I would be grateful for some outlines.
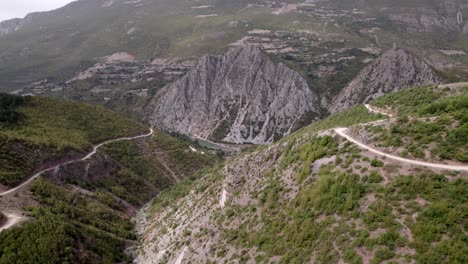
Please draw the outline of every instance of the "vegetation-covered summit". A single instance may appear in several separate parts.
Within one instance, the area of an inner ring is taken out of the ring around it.
[[[31,174],[35,170],[45,163],[51,163],[60,159],[62,160],[73,156],[82,155],[91,149],[92,145],[107,140],[121,137],[147,133],[148,129],[143,125],[98,106],[39,97],[23,97],[1,94],[0,125],[0,174],[0,183],[10,185],[15,184]]]

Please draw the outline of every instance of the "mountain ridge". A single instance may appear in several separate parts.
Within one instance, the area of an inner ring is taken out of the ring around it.
[[[468,128],[462,116],[467,113],[460,92],[466,98],[466,88],[432,86],[414,88],[391,93],[371,102],[373,108],[390,110],[397,115],[388,119],[385,115],[372,113],[363,106],[356,106],[317,122],[275,143],[244,153],[225,163],[223,167],[207,172],[197,180],[183,183],[179,189],[167,192],[156,199],[146,212],[150,228],[143,230],[141,234],[145,238],[137,258],[137,263],[162,262],[177,260],[199,262],[206,260],[217,262],[331,263],[349,262],[354,263],[379,263],[389,261],[404,263],[421,262],[448,263],[465,261],[468,256],[458,249],[466,247],[460,232],[463,228],[463,215],[458,212],[466,201],[460,194],[467,191],[467,165],[451,158],[450,162],[461,165],[446,165],[444,160],[429,164],[424,161],[447,147],[452,148],[448,153],[466,148],[465,142],[447,140]],[[367,147],[361,148],[347,141],[347,137],[357,138]],[[456,220],[448,220],[445,214],[432,214],[439,210],[452,214]],[[334,127],[348,127],[345,139],[340,136],[341,130]],[[384,157],[396,150],[398,159]],[[384,144],[379,143],[382,131],[388,141]],[[440,122],[453,125],[451,129],[444,129]],[[459,159],[466,159],[466,153],[462,150]],[[440,133],[448,133],[447,138],[439,138]],[[409,154],[400,148],[393,147],[402,145]],[[434,140],[425,143],[427,136]],[[374,153],[368,149],[380,149]],[[412,160],[409,164],[401,161]],[[466,171],[456,171],[461,167]],[[443,228],[434,231],[437,226]],[[404,141],[398,142],[397,137]]]
[[[424,85],[431,85],[439,83],[441,79],[435,71],[424,61],[405,50],[400,48],[394,47],[381,55],[367,66],[345,87],[341,91],[333,100],[330,109],[331,113],[341,111],[355,104],[366,103],[384,94],[402,89]]]
[[[154,126],[207,139],[209,138],[232,143],[264,143],[271,142],[299,128],[301,123],[307,122],[307,116],[312,114],[316,116],[320,114],[318,99],[302,77],[282,63],[274,64],[266,57],[258,47],[251,45],[234,48],[223,56],[212,56],[208,55],[201,58],[197,66],[179,80],[166,86],[157,96],[149,108],[155,107],[154,114],[149,113]]]

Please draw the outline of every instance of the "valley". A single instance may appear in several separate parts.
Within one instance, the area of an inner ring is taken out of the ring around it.
[[[24,17],[0,22],[0,263],[139,263],[143,264],[176,263],[336,263],[363,264],[468,263],[467,209],[468,199],[468,5],[467,0],[195,0],[76,0],[58,9],[28,14]]]
[[[431,210],[446,210],[444,206],[463,206],[465,199],[455,202],[448,197],[453,194],[449,186],[457,186],[462,193],[466,190],[467,165],[447,165],[443,163],[431,163],[404,158],[379,151],[354,139],[345,132],[367,124],[384,125],[393,119],[382,119],[388,114],[383,111],[384,115],[367,113],[369,120],[346,125],[341,118],[332,115],[329,119],[337,120],[327,127],[319,123],[331,123],[326,119],[297,132],[278,142],[241,155],[193,182],[182,183],[186,191],[176,190],[158,197],[147,211],[149,223],[144,233],[143,252],[136,261],[144,263],[151,259],[157,262],[169,262],[181,259],[186,262],[233,262],[240,261],[265,262],[298,262],[338,263],[342,262],[361,263],[376,263],[389,260],[401,263],[432,261],[443,262],[465,259],[463,253],[457,256],[449,253],[445,240],[462,247],[462,236],[451,232],[463,228],[461,215],[450,225],[443,216],[430,214]],[[340,113],[348,123],[354,112],[369,111],[363,105],[358,109]],[[410,101],[403,92],[382,97],[381,101],[396,98]],[[443,88],[417,88],[416,99],[428,91],[441,91]],[[467,111],[462,105],[450,111]],[[433,188],[443,188],[443,195]],[[435,181],[439,181],[439,187],[434,187]],[[423,105],[411,105],[416,109]],[[163,204],[178,205],[168,207]]]
[[[47,258],[67,260],[74,262],[130,261],[131,257],[123,252],[130,246],[136,243],[131,219],[139,208],[160,192],[200,169],[216,162],[219,158],[211,150],[204,150],[203,154],[191,151],[191,146],[198,147],[195,143],[174,138],[159,131],[149,131],[145,126],[111,112],[101,107],[42,98],[19,97],[2,95],[2,102],[20,100],[10,111],[16,111],[21,118],[14,122],[2,123],[1,134],[6,140],[2,142],[2,174],[5,184],[0,196],[0,210],[6,218],[0,234],[0,261],[8,263],[13,259],[23,262],[33,261],[46,262]],[[25,155],[27,150],[40,153],[47,162],[38,163],[33,155]],[[55,141],[41,142],[51,134],[43,128],[55,130]],[[96,144],[73,144],[81,137]],[[81,123],[69,116],[75,114],[87,121]],[[96,134],[79,134],[92,132],[89,122],[100,122],[92,125]],[[55,112],[50,109],[44,113],[41,108],[52,106]],[[46,251],[45,245],[57,249],[51,252]],[[17,242],[24,241],[40,241],[34,244]],[[40,120],[40,115],[47,115],[47,119]],[[27,163],[32,167],[24,167]]]

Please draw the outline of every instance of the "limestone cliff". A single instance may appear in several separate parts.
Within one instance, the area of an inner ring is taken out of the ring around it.
[[[251,143],[260,144],[270,142],[290,133],[301,126],[307,121],[314,119],[319,114],[319,104],[317,96],[308,86],[303,77],[282,63],[276,64],[269,60],[259,48],[255,46],[249,45],[236,48],[221,56],[215,56],[207,55],[201,58],[198,64],[186,76],[162,89],[156,96],[149,108],[149,115],[153,125],[162,129],[190,135],[201,138],[234,143]]]
[[[338,112],[348,108],[353,105],[361,103],[366,103],[375,98],[387,93],[410,87],[438,83],[440,80],[436,73],[427,63],[404,50],[399,48],[394,48],[387,51],[361,71],[334,99],[332,103],[329,107],[330,113]]]

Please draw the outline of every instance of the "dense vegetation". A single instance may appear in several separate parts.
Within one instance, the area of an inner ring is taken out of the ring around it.
[[[110,159],[104,162],[98,158],[90,163],[88,178],[83,176],[83,172],[73,166],[59,170],[66,176],[64,185],[60,181],[41,178],[34,182],[30,190],[41,206],[27,208],[29,215],[35,219],[32,223],[26,223],[23,227],[2,232],[0,236],[0,248],[5,248],[0,257],[0,263],[9,263],[13,259],[18,263],[49,263],[45,259],[53,260],[54,263],[112,263],[131,262],[130,258],[123,253],[126,246],[137,238],[130,218],[132,214],[128,210],[141,206],[157,194],[175,183],[167,168],[174,172],[176,176],[182,179],[215,162],[217,157],[193,152],[188,148],[189,143],[178,140],[160,132],[156,132],[155,136],[142,142],[116,142],[104,148],[101,153]],[[53,248],[58,245],[63,247],[55,252],[47,252],[44,247]],[[85,163],[74,166],[86,167]],[[108,167],[114,168],[108,173]],[[55,230],[51,230],[55,226],[60,227]],[[167,167],[162,166],[163,161]]]
[[[375,104],[381,107],[390,107],[398,111],[400,117],[397,122],[391,125],[389,129],[379,126],[370,128],[374,135],[374,139],[383,147],[389,147],[400,148],[400,154],[403,156],[410,156],[414,158],[425,159],[434,159],[457,160],[463,162],[468,162],[468,99],[467,88],[463,88],[460,95],[451,96],[450,89],[443,89],[432,87],[420,87],[387,95],[375,100]],[[425,155],[427,150],[431,155]]]
[[[29,208],[29,215],[37,219],[29,223],[25,224],[20,228],[14,228],[0,233],[0,263],[100,263],[99,259],[106,259],[112,263],[130,259],[121,252],[126,242],[121,238],[134,238],[131,222],[127,219],[122,218],[119,213],[91,199],[70,191],[59,185],[51,183],[43,179],[36,180],[31,188],[34,197],[44,206],[37,208]]]
[[[253,204],[243,207],[236,206],[235,210],[227,212],[221,225],[224,226],[240,217],[241,226],[233,229],[223,227],[226,243],[236,243],[238,248],[244,249],[257,248],[257,252],[263,252],[255,257],[258,263],[268,262],[272,257],[281,256],[280,263],[307,263],[313,258],[320,263],[337,263],[340,257],[347,263],[363,263],[357,249],[373,252],[372,264],[392,259],[415,260],[419,263],[465,263],[468,259],[466,252],[466,234],[462,231],[465,227],[464,216],[465,207],[468,200],[468,182],[462,179],[451,181],[444,175],[423,174],[397,177],[389,184],[383,184],[383,178],[380,173],[390,170],[381,160],[370,160],[361,156],[356,148],[346,145],[342,148],[337,148],[337,142],[329,137],[315,138],[309,143],[292,150],[287,147],[279,167],[266,175],[268,184],[258,195],[260,208]],[[281,183],[281,165],[296,167],[297,179],[300,188],[296,198],[285,199],[288,190]],[[331,155],[340,156],[334,164],[322,167],[317,174],[310,171],[310,165],[315,159]],[[356,163],[366,162],[368,167],[355,174],[350,168],[361,168]],[[416,253],[412,256],[402,253],[402,248],[413,247]],[[237,259],[244,261],[249,260],[249,254],[232,256],[232,260]],[[375,197],[366,208],[362,206],[367,197]],[[260,218],[252,217],[252,212],[260,212]],[[221,256],[224,250],[221,246],[217,251]],[[410,235],[406,234],[405,228],[409,228]],[[370,164],[377,164],[373,169]]]
[[[62,263],[70,263],[72,259],[71,243],[74,236],[78,236],[78,234],[72,225],[61,222],[53,217],[43,217],[43,218],[22,228],[0,233],[0,263],[58,263],[51,260],[58,260]],[[37,243],[37,239],[40,239],[41,243]]]
[[[273,146],[255,148],[244,154],[257,164],[253,165],[238,164],[242,157],[227,162],[226,166],[208,171],[199,179],[190,179],[160,196],[153,202],[152,213],[158,219],[170,221],[174,215],[187,214],[189,222],[197,217],[186,212],[192,210],[202,210],[206,202],[212,201],[219,191],[219,186],[233,182],[225,209],[214,209],[205,230],[197,224],[192,230],[188,224],[179,239],[184,243],[192,245],[193,240],[216,237],[216,231],[220,232],[222,237],[215,246],[207,242],[211,262],[238,262],[243,263],[254,260],[258,263],[338,263],[341,258],[346,263],[363,263],[366,258],[372,263],[464,263],[468,261],[466,226],[466,205],[468,201],[468,182],[465,174],[456,172],[436,173],[424,168],[402,166],[392,161],[361,150],[340,138],[327,136],[317,137],[316,132],[340,126],[344,127],[385,118],[383,116],[370,114],[362,105],[315,123],[287,137]],[[455,158],[463,161],[467,141],[465,128],[467,103],[466,94],[446,90],[439,93],[431,88],[416,88],[411,92],[403,91],[380,99],[379,107],[387,107],[397,99],[393,109],[397,109],[399,117],[382,138],[391,143],[400,139],[405,140],[419,148],[437,143],[435,148],[442,153],[452,153]],[[230,166],[249,167],[241,170],[246,173],[237,177],[230,174]],[[176,232],[176,228],[170,223],[159,233],[164,237],[166,232]],[[202,200],[185,208],[187,196]],[[314,164],[321,160],[328,160],[326,164],[317,169]],[[179,205],[177,209],[169,208],[175,204]],[[259,167],[263,173],[257,175]]]
[[[9,124],[14,124],[21,120],[24,116],[16,110],[18,107],[31,99],[27,97],[20,97],[2,93],[0,93],[0,128]]]
[[[137,143],[130,141],[126,141],[113,143],[103,148],[103,153],[108,156],[115,165],[111,174],[101,173],[95,177],[90,176],[84,179],[81,172],[66,177],[65,182],[83,187],[88,190],[97,190],[104,191],[102,198],[111,194],[136,206],[141,206],[155,196],[161,191],[171,186],[178,180],[191,175],[197,171],[213,164],[220,158],[210,154],[195,153],[189,149],[190,143],[186,141],[179,140],[159,131],[155,131],[154,136],[143,143]],[[105,202],[111,206],[112,202]]]
[[[46,160],[51,160],[62,158],[67,155],[74,155],[85,152],[94,144],[105,140],[120,137],[144,133],[148,131],[144,126],[98,106],[54,100],[40,97],[26,98],[8,95],[0,98],[7,103],[2,107],[4,112],[3,116],[9,118],[9,125],[0,127],[0,161],[2,165],[0,169],[0,183],[11,185],[15,184],[31,174],[41,164]],[[18,124],[11,122],[21,120]]]
[[[410,89],[406,89],[393,93],[382,96],[372,101],[372,104],[379,107],[390,108],[398,113],[399,116],[404,116],[413,115],[422,116],[435,115],[438,110],[441,114],[447,110],[450,112],[454,112],[453,106],[461,111],[462,106],[467,104],[466,99],[467,101],[466,95],[468,92],[468,87],[460,88],[442,88],[435,86],[427,86],[425,87],[415,87]]]

